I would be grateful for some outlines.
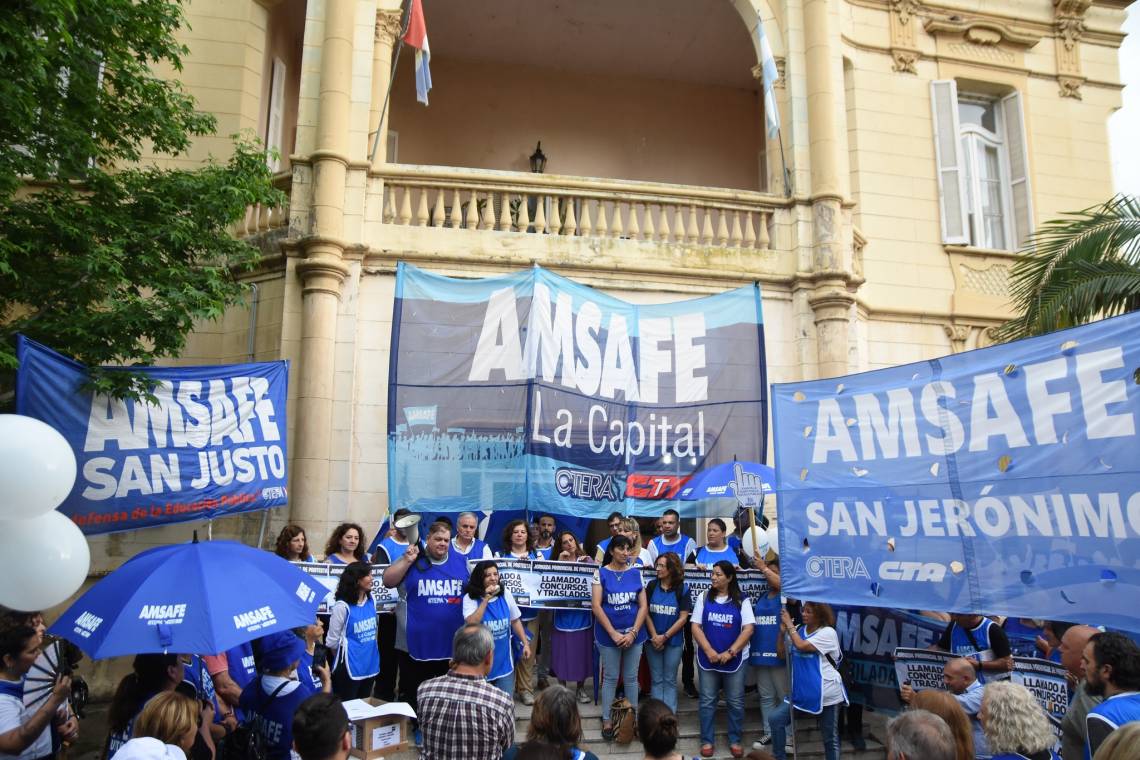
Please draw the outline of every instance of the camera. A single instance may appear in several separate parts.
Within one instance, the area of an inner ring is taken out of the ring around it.
[[[318,643],[314,647],[312,668],[327,667],[329,663],[329,648],[322,644]]]

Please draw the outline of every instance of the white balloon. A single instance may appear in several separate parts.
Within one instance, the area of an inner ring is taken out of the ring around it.
[[[62,603],[79,590],[87,577],[90,565],[90,555],[87,540],[71,519],[55,510],[34,518],[0,521],[0,574],[4,579],[0,587],[0,604],[21,611],[43,610]]]
[[[743,551],[747,557],[752,558],[757,552],[762,558],[766,557],[769,547],[769,542],[768,535],[765,530],[757,526],[758,527],[745,529],[741,537],[742,547]]]
[[[42,421],[22,415],[0,415],[0,516],[0,520],[15,520],[32,518],[49,512],[59,506],[69,494],[76,479],[77,465],[73,450],[63,436],[56,430]]]
[[[775,525],[771,525],[767,530],[767,539],[770,550],[776,555],[779,556],[779,536],[777,527]]]

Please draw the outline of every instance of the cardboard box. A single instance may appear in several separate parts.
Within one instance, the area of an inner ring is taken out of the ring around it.
[[[412,737],[411,723],[407,718],[399,715],[386,715],[353,721],[351,756],[363,760],[376,760],[381,757],[390,760],[404,756],[415,758],[417,754]],[[386,704],[381,700],[369,697],[362,701],[374,706],[380,706]]]

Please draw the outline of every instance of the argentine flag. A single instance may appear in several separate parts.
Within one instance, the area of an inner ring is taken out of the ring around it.
[[[428,106],[428,93],[432,86],[429,64],[430,60],[430,52],[423,10],[421,0],[411,0],[409,15],[408,27],[403,39],[405,43],[416,49],[415,58],[415,68],[417,100]]]
[[[778,73],[773,53],[765,33],[762,19],[758,13],[757,28],[758,45],[760,53],[760,58],[764,96],[764,107],[768,138],[775,138],[780,130],[780,119],[779,112],[775,99],[773,88],[778,77]],[[415,0],[417,5],[420,0]]]

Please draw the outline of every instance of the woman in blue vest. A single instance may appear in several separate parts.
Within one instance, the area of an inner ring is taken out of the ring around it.
[[[683,641],[683,629],[688,622],[691,610],[690,591],[684,580],[684,569],[676,554],[670,552],[658,556],[655,566],[656,578],[649,583],[646,589],[648,612],[646,623],[648,634],[648,644],[644,650],[651,676],[651,696],[662,701],[672,710],[676,711],[676,677],[681,658]]]
[[[332,533],[325,547],[325,563],[346,565],[356,561],[369,562],[370,558],[363,545],[363,529],[356,523],[341,523]]]
[[[711,589],[699,597],[694,607],[691,626],[696,649],[697,664],[701,668],[700,685],[701,756],[710,757],[714,754],[714,726],[718,692],[723,688],[728,709],[728,733],[732,757],[743,757],[742,741],[745,663],[748,658],[754,619],[751,605],[741,592],[737,581],[735,564],[721,559],[713,565],[711,572]]]
[[[512,631],[521,644],[523,658],[530,656],[530,647],[520,618],[521,614],[510,590],[500,584],[498,567],[493,561],[483,560],[475,566],[464,590],[463,613],[466,624],[482,624],[491,631],[494,641],[494,654],[492,668],[487,677],[489,682],[509,695],[513,696],[514,686],[514,665]]]
[[[263,739],[267,760],[289,760],[292,747],[292,729],[293,715],[301,703],[317,691],[312,686],[309,678],[293,678],[305,649],[304,642],[290,630],[267,635],[259,641],[260,661],[263,673],[243,690],[238,704]],[[331,679],[327,667],[322,666],[317,669],[321,679],[321,691],[331,693]]]
[[[342,701],[370,697],[373,679],[379,671],[379,652],[377,644],[377,612],[371,591],[372,587],[371,566],[364,562],[353,562],[345,567],[338,584],[329,622],[326,645],[333,654],[332,689]]]
[[[726,561],[734,565],[739,565],[739,558],[737,552],[726,542],[727,532],[726,524],[719,518],[713,518],[708,523],[706,528],[707,544],[697,549],[692,562],[697,565],[698,569],[709,569],[719,561]]]
[[[123,745],[132,738],[134,721],[147,702],[158,693],[175,690],[183,679],[183,666],[177,654],[140,654],[134,658],[131,672],[119,682],[108,710],[109,735],[105,747],[106,760],[110,760]]]
[[[504,528],[501,541],[504,549],[498,553],[499,557],[507,559],[534,560],[542,558],[534,549],[534,539],[525,520],[517,519],[508,523]],[[535,653],[533,648],[529,648],[530,656],[519,659],[515,671],[515,691],[525,705],[534,705],[534,685]],[[537,638],[539,633],[537,619],[539,611],[535,608],[525,606],[521,608],[521,620],[530,640]]]
[[[986,684],[978,716],[993,760],[1058,760],[1058,755],[1052,750],[1057,740],[1048,717],[1037,698],[1023,685],[1007,681],[993,681]]]
[[[783,701],[787,692],[787,674],[785,661],[780,648],[781,610],[779,559],[774,557],[770,563],[759,557],[753,557],[753,567],[763,573],[768,585],[768,593],[752,601],[755,622],[750,647],[749,665],[754,669],[761,704],[763,735],[753,745],[753,749],[764,749],[771,740],[767,727],[769,718]]]
[[[585,692],[584,683],[592,675],[593,663],[593,620],[591,612],[587,609],[575,610],[561,609],[554,612],[551,635],[551,670],[565,686],[574,681],[578,684],[575,694],[579,703],[585,704],[592,701],[592,697]],[[556,540],[560,550],[557,561],[594,563],[593,559],[586,554],[576,536],[571,531],[562,531]]]
[[[839,760],[838,714],[840,706],[848,702],[837,666],[843,657],[837,633],[834,627],[835,617],[831,606],[816,602],[804,602],[801,611],[803,625],[797,629],[786,609],[781,611],[781,629],[793,646],[790,652],[792,663],[791,705],[786,701],[777,708],[768,720],[772,741],[772,754],[779,760],[785,760],[786,727],[791,723],[791,708],[819,716],[826,760]]]
[[[613,538],[609,546],[610,563],[599,568],[593,579],[591,603],[595,619],[594,636],[598,649],[603,678],[601,690],[603,715],[602,736],[609,742],[613,737],[613,727],[609,717],[619,674],[626,685],[626,696],[633,707],[637,707],[637,675],[643,644],[647,637],[644,625],[648,610],[645,592],[639,570],[630,564],[633,543],[624,534]]]

